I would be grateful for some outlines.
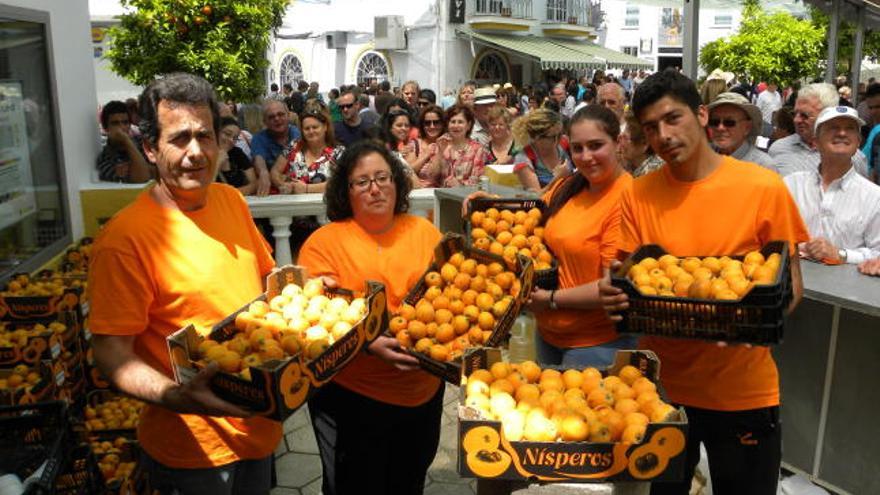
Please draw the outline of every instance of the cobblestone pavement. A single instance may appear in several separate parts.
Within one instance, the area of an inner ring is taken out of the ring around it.
[[[314,434],[306,408],[302,408],[284,422],[284,436],[275,453],[278,487],[272,491],[272,495],[315,495],[321,493],[321,466]],[[447,385],[444,398],[444,409],[442,419],[440,445],[436,456],[429,470],[426,484],[425,495],[470,495],[475,493],[475,484],[473,480],[460,478],[457,472],[457,412],[458,388]]]

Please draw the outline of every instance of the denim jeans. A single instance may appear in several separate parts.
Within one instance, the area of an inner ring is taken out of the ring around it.
[[[540,332],[536,332],[536,352],[539,365],[562,365],[568,367],[582,367],[588,365],[603,368],[612,364],[617,350],[624,350],[637,349],[637,336],[621,336],[616,340],[595,346],[568,348],[560,348],[548,343],[541,337]]]

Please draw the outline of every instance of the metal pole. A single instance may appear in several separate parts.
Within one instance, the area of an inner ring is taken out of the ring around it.
[[[861,62],[863,54],[865,13],[866,8],[864,4],[857,5],[857,22],[854,37],[854,48],[851,71],[852,105],[857,106],[859,102],[858,90],[860,81]]]
[[[700,0],[684,0],[683,24],[683,51],[682,70],[685,75],[693,80],[697,80],[698,69],[699,65],[697,55],[699,48],[699,20]]]
[[[836,68],[838,48],[838,25],[840,21],[840,0],[832,0],[831,14],[829,23],[828,36],[828,42],[827,65],[825,76],[825,82],[833,84],[836,74]]]

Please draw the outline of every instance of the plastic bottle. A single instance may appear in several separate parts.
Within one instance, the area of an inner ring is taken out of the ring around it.
[[[528,360],[534,360],[535,356],[534,335],[536,324],[534,316],[531,312],[524,310],[519,315],[511,327],[508,349],[508,360],[513,363],[517,363]]]

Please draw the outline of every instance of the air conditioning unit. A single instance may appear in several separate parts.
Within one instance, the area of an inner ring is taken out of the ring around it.
[[[334,31],[332,32],[328,32],[325,34],[326,44],[327,49],[344,49],[347,44],[347,33],[343,31]]]
[[[376,49],[404,50],[407,46],[406,33],[406,29],[403,16],[380,16],[374,17],[374,43]]]

